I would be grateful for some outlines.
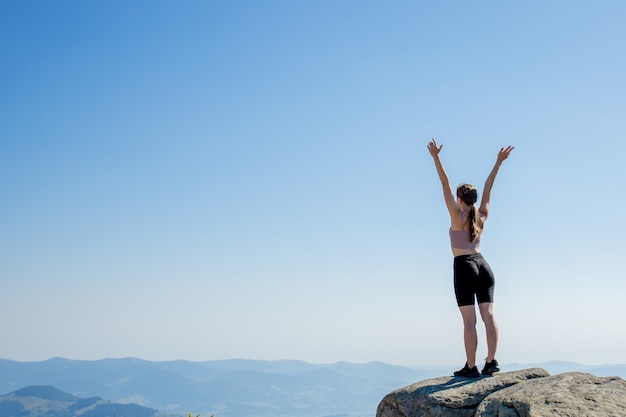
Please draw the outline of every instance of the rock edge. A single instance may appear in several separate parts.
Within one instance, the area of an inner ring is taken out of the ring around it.
[[[386,395],[379,404],[376,417],[532,417],[565,416],[588,417],[626,417],[626,381],[618,377],[598,377],[591,374],[576,372],[552,376],[543,368],[531,368],[474,379],[451,377],[441,377],[424,380],[394,391]]]

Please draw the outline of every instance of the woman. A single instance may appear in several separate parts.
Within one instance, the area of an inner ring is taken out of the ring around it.
[[[490,267],[480,252],[480,240],[483,227],[488,216],[491,192],[495,178],[503,161],[507,159],[514,147],[501,148],[494,166],[485,183],[480,208],[476,208],[477,190],[473,185],[463,184],[458,187],[455,195],[451,187],[448,177],[439,157],[443,145],[438,145],[433,138],[428,144],[428,149],[434,161],[439,178],[443,187],[444,199],[451,218],[451,226],[449,231],[454,259],[454,284],[456,299],[464,322],[464,342],[466,354],[466,365],[460,370],[453,373],[457,376],[476,378],[480,376],[476,363],[477,342],[475,299],[477,300],[480,314],[485,326],[487,339],[488,353],[482,375],[491,375],[499,370],[498,363],[495,357],[498,340],[498,329],[494,316],[493,306],[494,276]]]

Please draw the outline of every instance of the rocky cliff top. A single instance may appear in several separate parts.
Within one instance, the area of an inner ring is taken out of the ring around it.
[[[511,372],[500,373],[494,376],[471,379],[455,377],[441,377],[424,380],[392,392],[384,397],[378,406],[377,417],[557,417],[626,417],[626,381],[618,377],[598,377],[591,374],[575,372],[550,376],[546,370],[539,368],[532,368]]]

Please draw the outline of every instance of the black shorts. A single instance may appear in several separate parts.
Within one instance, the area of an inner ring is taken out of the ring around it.
[[[478,303],[493,302],[493,297],[495,282],[494,275],[489,265],[480,253],[457,256],[454,259],[454,287],[458,306],[474,305],[476,297]]]

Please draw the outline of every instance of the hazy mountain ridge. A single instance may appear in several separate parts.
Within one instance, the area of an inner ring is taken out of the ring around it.
[[[618,376],[626,380],[626,364],[589,365],[580,364],[566,361],[548,361],[550,362],[538,363],[526,363],[524,364],[514,363],[503,366],[503,370],[514,370],[528,368],[539,367],[547,370],[553,375],[569,372],[584,372],[593,374],[600,377],[609,376]]]
[[[321,416],[333,414],[372,415],[381,396],[398,386],[438,373],[378,363],[356,364],[345,362],[323,365],[291,360],[273,361],[232,360],[201,362],[176,361],[152,362],[134,358],[82,361],[55,358],[39,362],[18,362],[0,359],[0,393],[14,391],[19,388],[31,385],[49,385],[80,397],[100,397],[119,402],[131,402],[166,412],[214,414],[240,417],[253,416]]]
[[[114,415],[118,417],[165,417],[166,415],[156,410],[134,404],[127,404],[113,403],[98,397],[86,398],[81,398],[49,386],[28,386],[12,393],[0,396],[0,417],[108,417]]]
[[[133,358],[85,361],[55,358],[39,362],[19,362],[0,359],[0,394],[15,391],[26,386],[51,386],[77,397],[88,399],[95,397],[126,404],[133,403],[161,411],[181,414],[200,413],[205,417],[215,413],[217,417],[281,417],[319,417],[332,415],[373,416],[379,400],[390,391],[423,379],[449,374],[451,367],[431,367],[424,369],[397,366],[376,362],[361,364],[342,362],[331,364],[313,364],[301,361],[286,360],[280,361],[229,360],[202,362],[176,361],[154,362]],[[534,365],[542,367],[553,373],[581,370],[599,375],[626,375],[626,365],[600,366],[588,366],[565,362],[550,362]],[[528,364],[503,365],[503,370],[521,369],[532,366]]]

